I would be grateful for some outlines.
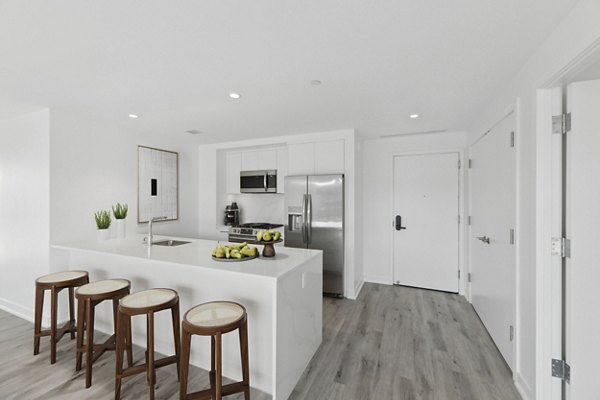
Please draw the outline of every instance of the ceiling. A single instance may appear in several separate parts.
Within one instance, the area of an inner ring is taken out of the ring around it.
[[[147,134],[183,137],[189,129],[202,131],[194,140],[204,143],[349,128],[355,128],[365,137],[468,128],[475,115],[527,60],[577,0],[463,0],[445,1],[423,0],[382,0],[375,2],[360,0],[255,0],[251,1],[209,0],[152,1],[146,0],[28,0],[0,0],[0,116],[41,106],[77,113],[113,126]],[[242,93],[239,101],[228,97],[229,92]],[[130,113],[139,114],[139,119],[127,118]],[[312,85],[311,80],[320,80],[322,85]],[[421,118],[408,118],[416,112]]]

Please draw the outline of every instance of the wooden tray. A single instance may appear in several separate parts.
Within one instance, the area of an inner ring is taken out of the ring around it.
[[[259,256],[257,251],[257,253],[256,255],[251,257],[245,256],[239,259],[235,258],[218,258],[214,256],[211,256],[213,260],[223,262],[239,262],[251,260],[256,258]]]

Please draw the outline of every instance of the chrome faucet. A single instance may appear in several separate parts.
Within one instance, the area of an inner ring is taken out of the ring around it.
[[[165,220],[169,217],[166,216],[163,216],[159,217],[152,218],[148,221],[148,225],[149,231],[148,236],[146,240],[148,246],[152,246],[153,240],[153,232],[152,228],[153,222],[164,220]]]

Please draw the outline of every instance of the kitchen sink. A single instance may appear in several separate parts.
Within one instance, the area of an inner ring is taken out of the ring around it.
[[[191,243],[191,242],[175,240],[163,240],[161,241],[153,242],[152,245],[164,246],[171,247],[178,246]]]

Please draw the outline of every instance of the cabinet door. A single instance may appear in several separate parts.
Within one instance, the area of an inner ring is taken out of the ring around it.
[[[260,151],[245,151],[241,153],[241,171],[251,171],[260,170]]]
[[[304,143],[300,144],[290,144],[288,147],[288,175],[292,176],[295,175],[313,175],[315,172],[315,148],[314,143]]]
[[[240,175],[242,160],[242,154],[238,152],[236,153],[226,153],[226,190],[228,194],[240,194]]]
[[[287,149],[283,148],[277,150],[277,193],[284,193],[284,184],[285,178],[288,174],[288,162]]]
[[[278,153],[277,155],[277,150],[273,149],[274,150],[269,150],[261,151],[257,152],[259,159],[258,161],[260,170],[276,170],[278,164],[277,159]]]
[[[345,144],[344,140],[334,140],[336,141],[318,142],[315,143],[315,154],[314,158],[315,166],[315,174],[343,174],[345,170],[344,146]]]

